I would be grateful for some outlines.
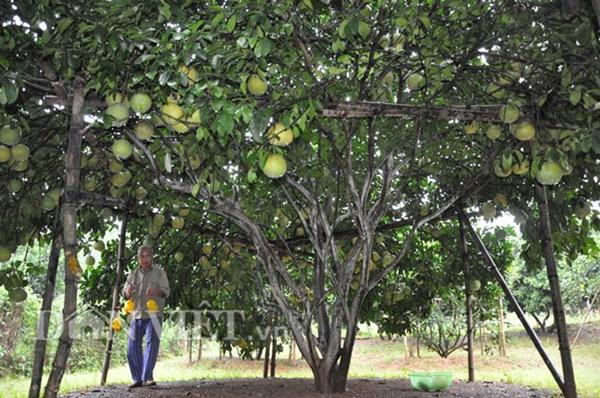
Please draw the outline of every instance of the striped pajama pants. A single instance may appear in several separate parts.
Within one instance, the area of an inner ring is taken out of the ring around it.
[[[162,323],[162,318],[158,317],[144,319],[135,319],[130,323],[129,330],[127,357],[132,377],[135,382],[144,382],[149,380],[153,380],[153,371],[157,358],[160,340],[160,330]],[[142,342],[144,335],[146,339],[146,350],[142,353]]]

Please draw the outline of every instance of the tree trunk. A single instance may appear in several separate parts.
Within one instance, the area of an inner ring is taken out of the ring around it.
[[[202,354],[203,346],[202,348],[203,343],[202,336],[200,333],[198,344],[197,359],[197,361],[200,361],[202,358]]]
[[[31,382],[29,392],[29,398],[38,398],[40,394],[46,350],[50,318],[56,283],[56,278],[61,246],[62,242],[60,230],[60,204],[55,215],[52,240],[45,285],[37,328]]]
[[[417,321],[417,325],[416,342],[416,353],[418,358],[421,358],[420,353],[420,323],[421,322]]]
[[[484,323],[485,322],[481,321],[479,327],[480,348],[481,352],[481,356],[484,356],[485,354],[485,330],[483,325]]]
[[[404,334],[403,337],[404,350],[404,354],[405,362],[408,363],[409,361],[409,352],[408,339],[406,334]]]
[[[294,361],[297,359],[296,356],[296,346],[295,341],[292,336],[290,340],[290,346],[289,359],[290,361]]]
[[[473,351],[473,343],[474,331],[473,318],[472,297],[470,283],[471,285],[471,277],[470,268],[468,262],[468,249],[463,221],[459,219],[460,247],[462,259],[465,290],[465,296],[467,323],[467,340],[468,362],[468,382],[475,382],[474,356]]]
[[[117,308],[119,302],[121,278],[124,267],[125,260],[126,235],[128,219],[128,211],[123,211],[122,216],[117,253],[117,265],[115,282],[113,288],[110,322],[119,315]],[[114,330],[110,326],[108,330],[107,342],[103,364],[100,384],[105,385],[111,358],[114,338]]]
[[[544,255],[551,292],[553,307],[553,313],[558,335],[559,348],[563,371],[563,378],[565,387],[563,392],[566,398],[573,398],[577,397],[576,386],[574,372],[569,344],[568,332],[564,308],[561,293],[556,261],[551,232],[547,195],[545,186],[536,183],[536,193],[540,217],[540,230]]]
[[[498,313],[499,323],[499,345],[500,355],[504,357],[506,356],[506,346],[505,329],[504,318],[503,303],[503,299],[501,296],[499,299]]]
[[[73,342],[73,334],[75,325],[77,305],[77,283],[81,270],[77,258],[77,203],[74,199],[79,192],[80,180],[80,165],[82,136],[84,124],[84,81],[77,76],[73,92],[72,107],[67,149],[65,157],[65,180],[64,205],[62,209],[62,220],[65,261],[65,287],[62,331],[50,374],[45,389],[44,398],[54,398],[58,395],[60,384],[66,368],[67,362]]]

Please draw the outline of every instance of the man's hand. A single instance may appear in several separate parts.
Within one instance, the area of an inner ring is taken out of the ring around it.
[[[128,284],[125,290],[125,294],[128,299],[131,298],[132,294],[134,290],[134,286],[130,284]]]

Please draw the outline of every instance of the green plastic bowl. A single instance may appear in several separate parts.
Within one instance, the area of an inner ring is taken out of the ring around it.
[[[451,385],[453,376],[451,372],[429,371],[431,372],[414,372],[408,374],[412,385],[412,387],[420,391],[442,391],[447,389]]]

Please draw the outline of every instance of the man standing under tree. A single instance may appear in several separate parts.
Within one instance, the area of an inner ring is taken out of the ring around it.
[[[171,293],[166,273],[163,269],[153,266],[153,247],[145,245],[141,245],[138,250],[139,267],[133,270],[128,276],[123,291],[124,296],[129,300],[133,301],[128,341],[128,362],[134,383],[129,388],[134,388],[144,386],[152,386],[157,385],[153,378],[153,371],[158,354],[163,313],[165,298]],[[146,336],[146,349],[142,354],[142,338]]]

